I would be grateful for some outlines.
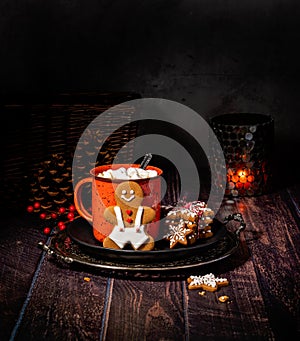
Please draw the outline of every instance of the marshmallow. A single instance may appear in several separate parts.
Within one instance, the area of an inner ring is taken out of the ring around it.
[[[145,179],[154,177],[158,175],[156,170],[147,170],[139,168],[130,167],[127,169],[123,167],[118,168],[120,169],[114,169],[116,170],[109,169],[107,170],[97,174],[96,177],[112,179],[123,180],[130,180]]]

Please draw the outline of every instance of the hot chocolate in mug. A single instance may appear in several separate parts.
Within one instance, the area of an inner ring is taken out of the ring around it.
[[[99,241],[103,242],[104,238],[112,232],[114,226],[107,221],[104,217],[104,212],[106,208],[117,204],[115,191],[117,186],[121,183],[134,181],[140,186],[143,192],[142,206],[152,207],[156,212],[154,220],[147,225],[147,232],[155,239],[159,232],[159,223],[161,211],[160,207],[161,197],[161,181],[162,169],[152,166],[147,166],[145,170],[139,168],[139,164],[112,164],[110,165],[104,165],[93,168],[90,172],[91,176],[83,179],[78,182],[74,189],[74,202],[78,213],[92,225],[94,237]],[[83,193],[84,187],[88,183],[92,185],[91,195],[91,212],[85,205],[85,201],[83,197]]]

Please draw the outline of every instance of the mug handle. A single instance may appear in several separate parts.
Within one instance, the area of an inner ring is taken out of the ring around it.
[[[87,210],[84,206],[82,200],[81,193],[82,195],[82,186],[87,183],[92,183],[93,179],[92,177],[88,177],[90,178],[85,178],[79,181],[76,185],[74,189],[74,202],[77,212],[84,218],[89,222],[92,223],[92,216]]]

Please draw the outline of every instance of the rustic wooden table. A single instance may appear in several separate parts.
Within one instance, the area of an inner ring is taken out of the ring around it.
[[[234,204],[224,203],[218,215],[222,217],[230,213],[241,212],[247,225],[241,236],[242,242],[238,251],[225,260],[196,268],[185,274],[180,271],[169,278],[164,275],[133,277],[128,274],[115,275],[88,267],[64,265],[48,255],[37,246],[40,241],[46,241],[39,228],[27,218],[17,217],[2,218],[0,250],[1,258],[0,288],[1,308],[0,340],[186,340],[264,340],[279,340],[299,336],[300,326],[299,321],[300,273],[299,269],[300,245],[299,220],[300,186],[293,187],[257,197],[235,199]],[[188,290],[186,280],[188,275],[203,275],[210,272],[230,280],[229,286],[220,288],[216,293],[207,292],[204,296],[199,295],[199,290]],[[222,295],[227,295],[230,300],[222,304],[217,298]],[[91,281],[84,281],[85,276]]]

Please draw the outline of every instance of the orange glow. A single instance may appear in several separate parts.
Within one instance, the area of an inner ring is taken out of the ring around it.
[[[227,190],[229,190],[229,193],[233,195],[239,195],[243,196],[246,192],[246,191],[250,191],[255,190],[254,186],[255,182],[255,175],[251,175],[253,174],[253,170],[251,168],[247,167],[239,166],[242,168],[237,168],[236,170],[233,168],[228,168],[227,171]],[[232,194],[234,190],[238,194]]]
[[[239,175],[237,176],[244,176],[245,175],[243,170],[238,170],[237,174]]]
[[[240,203],[237,203],[238,209],[239,212],[244,213],[246,209],[246,207],[242,202],[238,202]]]
[[[233,183],[234,182],[238,182],[239,181],[239,177],[237,175],[233,175],[232,178]]]
[[[247,179],[246,176],[242,175],[244,176],[240,176],[240,182],[242,183],[246,183]]]
[[[253,175],[249,175],[247,178],[248,182],[253,182],[254,180],[254,176]]]

